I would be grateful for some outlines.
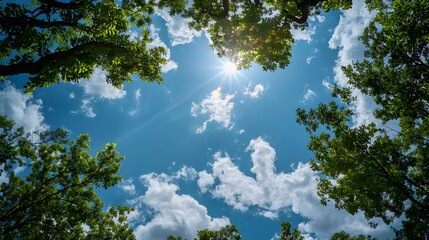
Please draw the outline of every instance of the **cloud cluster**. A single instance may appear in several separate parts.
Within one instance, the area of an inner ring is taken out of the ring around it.
[[[179,179],[185,179],[193,180],[196,176],[196,172],[193,168],[183,167],[173,175],[151,173],[140,176],[140,180],[147,189],[144,195],[138,196],[131,201],[135,210],[127,219],[132,222],[141,221],[134,229],[134,235],[139,239],[163,240],[170,235],[183,237],[189,239],[195,238],[197,231],[208,228],[217,230],[230,223],[229,219],[226,217],[215,218],[208,215],[207,208],[201,204],[189,195],[178,193],[180,187],[174,182]],[[149,210],[144,214],[144,208]]]
[[[88,117],[92,118],[96,117],[93,107],[93,103],[99,100],[112,100],[121,99],[125,97],[127,92],[123,89],[119,89],[106,82],[106,77],[108,73],[100,68],[96,68],[93,73],[89,79],[83,79],[79,82],[79,86],[83,87],[84,93],[84,97],[82,100],[81,111]],[[74,92],[69,95],[70,98],[75,98]]]
[[[192,42],[195,37],[201,36],[201,31],[197,31],[189,28],[188,24],[192,20],[178,16],[180,15],[171,16],[166,10],[156,9],[155,13],[160,16],[166,21],[166,25],[169,36],[172,46],[189,43]]]
[[[124,98],[126,94],[126,90],[119,89],[108,83],[106,81],[107,72],[99,68],[96,68],[93,73],[91,77],[87,80],[80,80],[79,84],[84,90],[84,94],[89,97],[94,97],[102,99],[107,99],[111,100]]]
[[[305,41],[309,44],[312,40],[312,34],[313,36],[316,32],[316,26],[310,27],[310,26],[304,29],[304,30],[292,28],[291,30],[291,34],[292,34],[295,41]]]
[[[0,115],[6,115],[10,119],[15,122],[17,127],[23,127],[27,132],[42,131],[50,129],[44,122],[44,117],[42,111],[42,100],[38,99],[33,101],[33,97],[20,91],[8,82],[5,82],[2,89],[0,89]]]
[[[326,207],[321,205],[320,200],[316,194],[317,188],[317,173],[313,171],[308,164],[299,163],[292,173],[277,172],[275,167],[276,151],[263,139],[259,137],[251,140],[246,150],[251,152],[252,166],[251,171],[255,176],[248,176],[241,171],[228,155],[218,152],[214,154],[214,161],[211,165],[211,173],[204,171],[198,173],[199,178],[198,184],[202,192],[210,192],[214,198],[222,199],[227,204],[240,211],[248,211],[251,207],[256,210],[258,214],[270,218],[277,218],[280,212],[286,212],[290,210],[309,220],[298,225],[300,230],[308,234],[315,234],[318,239],[328,239],[333,233],[343,230],[353,234],[371,234],[375,236],[387,236],[392,233],[389,227],[381,223],[377,229],[372,229],[364,218],[362,212],[353,216],[343,211],[336,210],[333,204],[329,202]]]
[[[264,91],[264,86],[260,84],[257,84],[252,91],[250,88],[250,86],[246,87],[244,93],[243,91],[243,95],[247,95],[251,98],[256,99],[254,98],[259,98],[260,94]]]
[[[223,128],[227,128],[232,129],[233,125],[231,121],[231,112],[234,108],[234,104],[232,100],[235,96],[235,94],[222,96],[221,88],[219,87],[198,104],[192,103],[191,112],[192,116],[196,117],[200,115],[208,115],[208,119],[197,129],[196,133],[203,133],[206,129],[208,122],[216,122],[220,124]]]
[[[362,35],[364,29],[374,17],[375,13],[369,13],[363,0],[354,0],[352,9],[343,12],[338,25],[337,25],[329,42],[329,47],[332,49],[340,49],[338,53],[338,58],[336,61],[336,65],[334,68],[334,80],[340,87],[348,87],[349,85],[346,78],[341,70],[341,66],[345,66],[355,61],[363,59],[364,46],[363,45],[358,38]],[[355,125],[359,125],[366,124],[373,121],[372,111],[375,105],[371,99],[363,94],[358,90],[354,89],[352,93],[357,99],[353,104],[352,108],[357,115],[353,120]]]

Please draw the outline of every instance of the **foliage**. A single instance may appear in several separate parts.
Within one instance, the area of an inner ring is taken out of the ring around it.
[[[220,230],[216,230],[206,229],[198,231],[197,238],[194,240],[241,240],[241,236],[236,226],[234,225],[227,225],[224,227],[220,228]],[[305,238],[301,234],[299,230],[295,229],[291,231],[291,222],[285,222],[281,224],[282,233],[279,238],[281,240],[302,240]],[[180,237],[177,237],[169,236],[166,240],[184,240]]]
[[[291,29],[304,29],[307,25],[307,21],[309,17],[319,13],[321,8],[325,10],[344,8],[350,8],[352,0],[288,0],[284,1],[274,0],[261,1],[257,0],[252,1],[246,0],[218,0],[214,1],[210,0],[194,0],[189,8],[185,8],[184,0],[169,1],[174,4],[172,13],[184,12],[184,16],[192,19],[190,26],[198,30],[205,29],[210,35],[212,49],[216,51],[219,57],[226,56],[241,67],[248,68],[253,61],[261,65],[264,70],[273,70],[287,66],[291,57],[291,48],[294,42]]]
[[[239,240],[241,239],[241,235],[239,235],[239,232],[235,225],[225,225],[227,226],[221,228],[218,230],[213,230],[209,229],[199,230],[197,234],[197,238],[194,239],[197,240]],[[185,240],[181,237],[167,236],[167,240]]]
[[[133,39],[130,35],[131,27],[146,27],[151,21],[151,15],[154,11],[155,1],[143,1],[123,0],[120,6],[115,0],[71,0],[67,1],[47,0],[26,0],[21,3],[9,2],[0,6],[0,26],[2,37],[0,41],[0,58],[4,65],[0,65],[0,76],[9,76],[24,73],[30,74],[30,82],[26,84],[26,91],[30,92],[39,87],[48,86],[61,80],[68,82],[76,82],[83,78],[89,78],[96,67],[100,67],[109,73],[106,81],[116,87],[121,87],[124,82],[131,81],[130,74],[136,74],[143,80],[161,82],[161,66],[166,63],[165,54],[165,49],[161,47],[148,48],[147,44],[151,41],[148,30],[144,29],[141,33],[142,37]]]
[[[0,171],[3,181],[0,186],[0,239],[101,239],[105,238],[122,239],[135,239],[126,221],[126,214],[131,210],[126,207],[119,206],[103,211],[103,205],[94,188],[107,188],[113,186],[122,179],[117,173],[123,158],[115,148],[115,144],[107,144],[105,148],[93,157],[88,152],[90,139],[88,135],[79,135],[75,141],[67,139],[68,133],[63,130],[49,131],[30,135],[25,133],[22,128],[16,129],[13,123],[4,116],[0,116]],[[15,170],[24,168],[25,173],[16,175]],[[37,143],[29,139],[37,139]]]
[[[394,0],[383,4],[372,5],[378,12],[374,20],[364,32],[362,40],[367,48],[365,53],[366,59],[343,68],[345,74],[349,81],[350,88],[335,87],[334,94],[341,97],[347,104],[355,100],[351,94],[354,88],[372,97],[377,104],[377,108],[374,112],[375,123],[358,126],[351,126],[350,119],[353,115],[352,111],[339,106],[334,102],[327,104],[320,104],[318,108],[308,110],[298,109],[298,122],[306,126],[306,130],[310,133],[309,149],[313,151],[317,160],[312,162],[313,169],[321,172],[328,177],[319,181],[318,192],[324,204],[331,199],[335,202],[336,207],[344,209],[353,214],[360,210],[364,212],[366,219],[380,217],[388,224],[395,218],[405,214],[406,219],[403,223],[403,229],[397,233],[397,238],[414,239],[429,239],[429,80],[428,56],[429,52],[429,21],[426,16],[429,9],[429,0],[416,1]],[[401,130],[393,130],[388,126],[397,123]]]
[[[301,234],[299,230],[295,229],[291,232],[291,223],[289,222],[282,222],[281,225],[282,232],[279,238],[279,240],[304,240],[304,238]]]
[[[224,227],[217,231],[208,229],[206,229],[198,231],[197,238],[197,239],[202,240],[209,240],[213,239],[224,240],[239,240],[242,238],[240,237],[238,229],[234,226],[228,225]]]
[[[369,236],[360,235],[356,236],[352,236],[349,234],[343,231],[342,231],[334,234],[331,238],[331,240],[376,240],[376,238],[374,238],[368,235]]]

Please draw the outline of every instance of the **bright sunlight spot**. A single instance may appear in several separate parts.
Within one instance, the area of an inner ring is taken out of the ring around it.
[[[237,72],[237,67],[235,63],[229,61],[225,61],[223,64],[223,71],[227,74],[231,75]]]

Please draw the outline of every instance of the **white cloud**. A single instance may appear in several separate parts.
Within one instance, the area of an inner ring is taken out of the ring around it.
[[[93,107],[93,103],[99,100],[115,100],[124,98],[127,92],[123,89],[119,89],[106,82],[107,72],[100,68],[96,68],[92,75],[89,79],[82,79],[78,84],[84,89],[84,97],[82,100],[81,111],[88,117],[92,118],[96,117]],[[69,95],[70,98],[74,98],[75,94],[73,93]]]
[[[305,103],[315,98],[317,95],[313,90],[309,89],[308,88],[302,99],[301,100],[302,103]]]
[[[189,28],[188,23],[192,20],[185,18],[178,15],[172,16],[165,10],[156,9],[155,13],[162,17],[166,22],[167,29],[172,46],[189,43],[192,42],[195,37],[201,36],[201,31],[197,31]]]
[[[214,177],[210,174],[208,174],[205,170],[198,173],[199,180],[198,178],[198,185],[202,192],[205,193],[208,189],[208,188],[214,184]]]
[[[171,70],[177,69],[178,66],[177,63],[171,60],[170,59],[171,53],[170,55],[170,50],[167,46],[160,38],[158,32],[161,30],[157,28],[152,24],[151,26],[150,24],[150,37],[154,40],[146,45],[149,48],[159,47],[158,46],[162,47],[166,49],[166,53],[164,57],[166,58],[168,62],[164,65],[162,67],[162,72],[166,73],[167,72]]]
[[[296,41],[301,41],[299,40],[307,41],[309,44],[312,40],[312,34],[313,36],[316,32],[316,26],[310,27],[310,26],[302,30],[293,28],[291,29],[291,33]]]
[[[75,93],[73,92],[72,91],[69,95],[70,100],[71,99],[74,99],[75,97]]]
[[[321,15],[317,15],[315,16],[310,16],[309,19],[311,21],[316,21],[316,20],[321,23],[324,22],[325,18],[326,17]]]
[[[332,90],[332,86],[333,88],[332,83],[331,85],[328,81],[324,80],[322,81],[322,85],[326,88],[330,90]]]
[[[85,96],[90,97],[94,97],[102,99],[110,99],[110,100],[123,98],[126,94],[126,90],[119,89],[106,82],[107,72],[99,68],[96,68],[93,73],[91,77],[87,80],[83,79],[78,84],[83,87]]]
[[[135,109],[130,111],[127,113],[131,116],[133,116],[139,112],[137,111],[139,110]]]
[[[239,132],[240,135],[244,133],[246,131],[244,129],[240,129]]]
[[[336,27],[332,36],[329,42],[329,47],[333,49],[339,49],[338,56],[334,70],[335,75],[334,80],[339,86],[344,87],[350,86],[340,67],[350,64],[354,61],[363,59],[364,46],[363,45],[358,38],[362,35],[364,28],[368,25],[375,15],[375,13],[369,13],[365,6],[364,0],[353,0],[353,7],[349,10],[344,11],[340,19],[339,23]],[[355,125],[362,125],[373,121],[372,113],[372,109],[374,105],[373,101],[369,97],[365,96],[359,91],[355,89],[352,93],[352,95],[357,97],[357,101],[353,103],[352,108],[357,115],[353,120],[354,120]]]
[[[141,93],[141,89],[137,89],[134,94],[134,97],[136,102],[136,106],[132,110],[128,111],[128,114],[131,116],[133,116],[139,112],[139,110],[138,106],[140,105]]]
[[[95,98],[91,98],[87,99],[83,99],[82,101],[81,110],[85,115],[86,116],[90,118],[95,118],[96,116],[96,114],[93,109],[92,104],[92,100]],[[74,113],[73,110],[72,113]]]
[[[15,122],[17,127],[23,127],[28,132],[41,131],[48,130],[49,126],[44,123],[43,124],[44,118],[42,111],[42,100],[39,99],[33,100],[33,97],[20,91],[8,82],[4,82],[4,88],[0,90],[0,115],[7,115],[7,117]]]
[[[259,96],[264,90],[264,86],[260,84],[257,84],[252,91],[251,89],[250,91],[250,86],[246,87],[244,92],[243,93],[244,95],[248,95],[251,98],[259,98]]]
[[[189,180],[194,180],[196,178],[197,174],[196,170],[194,168],[186,166],[184,166],[176,172],[174,176],[175,179],[183,179],[188,181]]]
[[[311,61],[316,57],[314,56],[310,56],[312,57],[307,57],[306,62],[307,64],[311,64]]]
[[[195,238],[197,231],[208,228],[217,230],[230,223],[229,219],[226,217],[215,218],[208,215],[207,208],[201,204],[189,195],[183,194],[178,194],[179,188],[177,184],[173,183],[173,179],[183,178],[183,172],[187,172],[186,176],[189,177],[190,168],[184,167],[178,173],[171,175],[150,173],[140,177],[141,181],[148,188],[144,195],[135,198],[134,203],[138,206],[147,207],[150,211],[152,216],[147,216],[149,220],[135,227],[134,233],[137,239],[147,239],[156,240],[160,239],[164,240],[168,235],[179,236],[189,239]],[[144,217],[141,212],[137,214],[140,218]]]
[[[278,213],[292,211],[308,220],[299,224],[299,229],[307,234],[315,234],[318,239],[328,239],[333,233],[343,230],[353,234],[369,234],[385,238],[392,235],[391,228],[378,221],[381,225],[376,229],[372,229],[364,218],[362,213],[351,215],[344,211],[337,210],[331,202],[326,206],[321,205],[317,192],[317,173],[313,171],[308,164],[299,163],[292,173],[277,172],[275,167],[276,151],[262,137],[251,140],[246,150],[251,152],[251,158],[253,166],[250,170],[254,176],[248,176],[243,173],[227,154],[214,153],[214,161],[211,165],[211,174],[204,171],[199,173],[203,180],[200,185],[202,192],[209,191],[216,198],[222,199],[235,209],[246,211],[251,207],[256,210],[258,214],[272,219],[278,217]],[[220,183],[215,184],[216,180]]]
[[[134,95],[135,95],[136,102],[139,103],[140,102],[141,94],[141,89],[138,89],[136,90]]]
[[[0,184],[3,183],[8,183],[9,181],[10,174],[9,174],[11,171],[16,175],[20,173],[26,169],[26,166],[15,166],[15,168],[13,170],[9,169],[8,171],[4,171],[4,167],[3,163],[0,167],[3,172],[0,175]]]
[[[124,180],[118,184],[118,187],[122,189],[124,191],[132,195],[134,195],[136,193],[135,186],[132,179],[127,179],[129,180]]]
[[[227,128],[232,129],[233,125],[231,121],[231,111],[233,110],[234,104],[231,100],[235,97],[235,94],[227,95],[224,97],[222,97],[221,89],[220,87],[215,90],[200,103],[198,104],[192,103],[191,112],[192,116],[196,117],[199,115],[209,115],[209,118],[204,122],[202,126],[197,129],[196,133],[201,133],[205,131],[208,123],[213,121],[219,123],[223,128]]]

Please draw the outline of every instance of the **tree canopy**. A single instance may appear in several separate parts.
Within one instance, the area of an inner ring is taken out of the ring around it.
[[[217,230],[205,229],[198,231],[197,236],[194,240],[240,240],[242,239],[238,229],[235,225],[227,225]],[[282,232],[276,237],[280,240],[304,240],[305,237],[301,233],[297,228],[291,230],[292,224],[289,222],[284,222],[280,224]],[[343,231],[334,234],[330,239],[333,240],[375,240],[377,239],[370,236],[359,235],[357,236],[353,236]],[[181,237],[169,236],[166,240],[185,240]]]
[[[0,67],[0,76],[9,76],[24,73],[30,74],[29,81],[26,87],[26,91],[31,91],[38,87],[45,86],[62,81],[69,82],[76,82],[83,78],[89,78],[96,67],[100,68],[108,72],[106,81],[116,87],[121,87],[124,82],[131,81],[130,74],[137,74],[141,80],[162,82],[161,73],[161,66],[166,63],[165,54],[165,49],[161,47],[148,48],[147,44],[151,41],[148,30],[144,28],[151,22],[151,15],[154,11],[155,5],[154,1],[134,1],[124,0],[119,4],[113,0],[72,0],[68,1],[44,0],[27,0],[22,3],[8,2],[0,6],[0,26],[2,37],[0,41],[0,57],[3,61]],[[134,31],[136,27],[143,28],[140,38],[130,38],[130,31]]]
[[[219,1],[196,0],[187,8],[188,1],[183,0],[165,1],[142,1],[124,0],[119,3],[113,0],[71,0],[67,1],[47,0],[27,0],[22,3],[8,2],[0,7],[0,24],[1,34],[5,37],[0,40],[0,58],[4,61],[0,66],[0,78],[23,73],[30,74],[29,81],[26,85],[26,91],[30,92],[39,87],[62,81],[75,82],[85,78],[89,78],[96,66],[108,72],[106,81],[116,87],[121,87],[123,83],[131,81],[130,75],[137,74],[142,81],[161,82],[161,66],[166,63],[165,49],[161,47],[147,48],[151,40],[147,28],[151,22],[151,16],[156,8],[170,8],[170,14],[180,14],[192,20],[190,26],[198,30],[204,29],[210,34],[212,47],[220,57],[224,56],[230,58],[241,67],[247,68],[254,62],[261,65],[264,70],[273,70],[286,67],[289,63],[293,42],[292,29],[305,29],[309,17],[319,13],[321,9],[327,11],[331,9],[346,8],[351,7],[351,0],[299,0],[277,1],[233,1],[225,0]],[[131,31],[141,31],[141,37],[131,37]]]
[[[241,240],[242,238],[237,227],[234,225],[227,225],[217,230],[205,229],[198,231],[196,240]],[[305,238],[301,234],[299,230],[295,229],[291,231],[291,222],[286,222],[282,223],[281,222],[281,226],[282,232],[279,238],[281,240],[287,240],[291,239],[296,240],[302,240]],[[182,240],[182,238],[180,237],[169,236],[166,240]]]
[[[403,223],[403,229],[397,233],[398,238],[413,239],[427,239],[429,235],[429,124],[429,68],[428,64],[429,44],[429,21],[426,16],[429,9],[429,1],[411,1],[396,0],[377,5],[377,14],[374,20],[366,29],[361,39],[367,48],[364,60],[342,68],[351,87],[343,88],[336,86],[333,93],[349,104],[355,99],[351,94],[353,88],[372,97],[377,105],[374,113],[375,123],[358,126],[353,126],[350,120],[354,113],[334,102],[319,105],[317,109],[306,110],[298,109],[298,122],[306,126],[311,138],[309,148],[314,152],[316,160],[312,162],[314,170],[320,171],[328,177],[320,180],[318,190],[324,204],[332,198],[338,208],[344,209],[353,214],[361,209],[368,219],[380,217],[388,224],[395,218],[405,214],[406,219]],[[399,130],[394,130],[388,126],[398,124]]]
[[[126,220],[126,214],[131,210],[127,207],[122,206],[110,207],[107,211],[103,211],[103,203],[95,191],[96,188],[108,188],[117,184],[122,179],[118,174],[120,163],[124,158],[115,148],[115,144],[107,144],[105,148],[92,157],[88,152],[90,139],[88,135],[79,135],[75,141],[67,139],[67,132],[63,130],[49,131],[30,135],[21,128],[16,129],[13,122],[0,115],[0,174],[4,180],[0,185],[0,239],[102,239],[106,238],[121,239],[131,239],[135,238]],[[24,173],[18,173],[17,169],[24,169]]]
[[[320,13],[321,8],[326,11],[341,8],[346,9],[351,7],[352,0],[290,0],[284,1],[270,0],[264,1],[256,0],[252,1],[246,0],[219,0],[215,1],[205,0],[194,0],[191,7],[184,11],[184,16],[188,17],[192,19],[190,26],[198,30],[205,29],[210,35],[211,45],[212,49],[216,51],[219,57],[226,57],[230,59],[240,67],[246,68],[250,67],[252,63],[260,64],[264,70],[274,70],[278,68],[285,68],[289,63],[291,56],[291,50],[294,40],[291,31],[293,29],[304,29],[307,25],[307,21],[309,17]]]

